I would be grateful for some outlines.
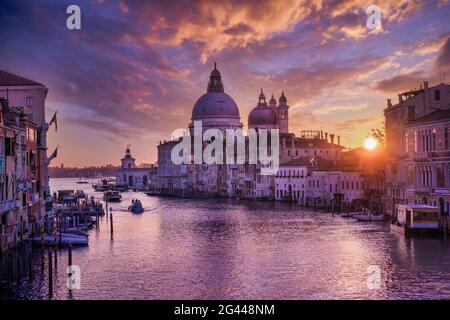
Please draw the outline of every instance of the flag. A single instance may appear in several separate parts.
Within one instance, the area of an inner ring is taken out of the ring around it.
[[[50,119],[49,127],[51,126],[54,121],[55,125],[55,131],[57,131],[57,111],[55,111],[55,112],[51,120]]]
[[[50,163],[52,159],[56,158],[57,157],[57,153],[58,149],[59,146],[57,146],[53,153],[52,153],[48,159],[48,163]]]

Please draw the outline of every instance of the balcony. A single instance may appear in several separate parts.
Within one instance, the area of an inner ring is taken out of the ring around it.
[[[405,189],[406,193],[424,194],[429,194],[433,192],[433,188],[431,187],[420,186],[418,187],[413,187]]]
[[[434,192],[435,194],[446,195],[450,195],[450,188],[436,188],[435,190],[434,188]]]

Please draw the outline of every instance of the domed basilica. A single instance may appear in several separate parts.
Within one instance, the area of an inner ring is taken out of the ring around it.
[[[158,146],[158,161],[157,175],[151,185],[156,191],[165,194],[192,197],[206,196],[220,196],[244,198],[269,199],[279,199],[281,194],[292,194],[293,200],[298,201],[301,196],[306,199],[305,193],[295,189],[289,190],[276,190],[280,186],[289,184],[277,184],[275,175],[261,175],[261,166],[257,164],[198,164],[191,163],[177,165],[172,162],[172,149],[181,142],[183,138],[175,140],[161,142]],[[268,103],[262,88],[258,97],[256,106],[250,112],[248,118],[248,128],[257,131],[267,128],[269,135],[271,129],[279,129],[279,160],[281,170],[283,163],[297,162],[306,168],[313,164],[335,164],[341,158],[341,148],[339,135],[336,144],[334,140],[335,135],[326,133],[321,130],[301,131],[299,136],[289,132],[289,107],[284,91],[277,101],[272,94]],[[202,132],[208,129],[220,129],[223,133],[227,129],[243,129],[238,105],[232,97],[226,93],[220,72],[215,64],[210,76],[206,91],[194,104],[189,128],[190,136],[194,135],[194,130],[201,121]],[[296,183],[304,187],[306,181]],[[208,144],[204,142],[203,147]]]
[[[191,122],[188,129],[192,132],[194,121],[201,121],[203,130],[211,128],[216,128],[223,131],[226,129],[241,129],[243,126],[241,122],[239,109],[233,98],[225,92],[221,74],[215,62],[207,87],[207,92],[198,99],[193,108],[192,113]],[[248,119],[248,128],[252,128],[257,130],[262,128],[269,129],[279,129],[281,133],[288,134],[288,109],[287,100],[283,91],[278,106],[273,94],[268,105],[262,88],[257,105],[250,113]]]

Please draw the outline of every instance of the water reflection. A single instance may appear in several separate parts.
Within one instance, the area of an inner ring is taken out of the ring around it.
[[[109,223],[104,217],[100,223],[100,230],[91,230],[89,247],[73,249],[73,263],[81,267],[81,289],[69,292],[66,285],[67,249],[56,251],[56,266],[53,258],[54,280],[53,299],[318,299],[381,299],[450,298],[450,247],[448,242],[434,239],[405,239],[389,232],[387,224],[361,223],[328,214],[301,211],[298,207],[282,204],[220,200],[193,200],[150,197],[137,193],[124,193],[122,205],[113,204],[114,209],[126,208],[133,198],[139,198],[145,207],[155,209],[140,215],[114,211],[114,241],[110,240]],[[1,299],[48,299],[48,252],[24,247],[2,257],[1,270],[2,288],[0,295]],[[381,268],[381,288],[377,290],[367,289],[367,268],[371,264]],[[94,194],[89,185],[77,185],[75,179],[58,179],[50,181],[54,189],[83,188],[90,194]],[[12,266],[13,281],[9,290],[9,266]]]

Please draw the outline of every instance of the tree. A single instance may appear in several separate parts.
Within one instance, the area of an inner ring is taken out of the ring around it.
[[[384,121],[382,127],[383,128],[372,128],[371,131],[371,136],[377,140],[380,146],[384,145],[386,137],[385,130],[385,126]]]

